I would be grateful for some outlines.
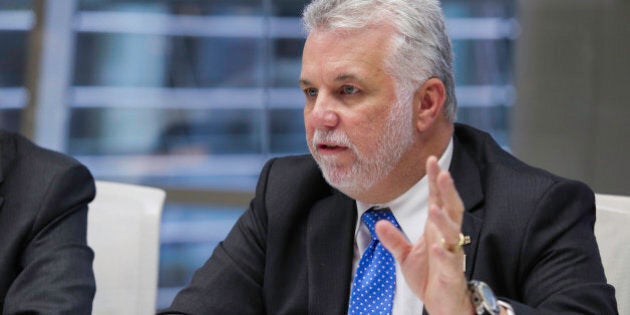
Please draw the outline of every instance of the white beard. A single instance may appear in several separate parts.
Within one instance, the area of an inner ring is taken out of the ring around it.
[[[388,118],[385,123],[384,131],[376,141],[375,149],[370,152],[360,153],[344,132],[338,129],[333,131],[316,130],[310,142],[310,151],[323,173],[325,180],[332,186],[351,197],[358,196],[371,188],[379,181],[389,175],[398,164],[402,156],[414,144],[414,132],[413,128],[411,98],[406,98],[403,102],[396,101],[392,107]],[[356,159],[349,169],[341,167],[334,156],[321,156],[317,149],[317,144],[324,142],[346,147],[354,153]]]

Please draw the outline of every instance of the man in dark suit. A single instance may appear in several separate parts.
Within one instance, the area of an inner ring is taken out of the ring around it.
[[[305,26],[309,33],[304,48],[300,84],[306,98],[304,117],[310,155],[273,159],[263,169],[253,202],[226,238],[164,314],[421,314],[423,309],[432,314],[616,314],[615,290],[606,282],[593,231],[595,216],[593,192],[584,185],[526,165],[501,149],[486,133],[454,123],[456,108],[450,44],[438,2],[433,0],[314,0],[304,11]]]
[[[92,267],[93,253],[86,243],[87,215],[87,205],[95,196],[94,181],[89,171],[75,160],[61,154],[38,147],[20,135],[0,131],[0,314],[90,314],[95,290],[95,285]]]

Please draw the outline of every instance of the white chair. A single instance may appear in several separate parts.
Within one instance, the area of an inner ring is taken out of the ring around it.
[[[155,314],[157,289],[160,218],[165,197],[164,190],[149,187],[101,181],[96,181],[96,199],[89,205],[88,220],[88,243],[95,253],[94,268],[97,289],[93,305],[93,314],[125,314],[134,315]]]
[[[597,218],[595,226],[595,232],[598,242],[605,272],[609,283],[615,287],[618,306],[619,314],[630,314],[630,201],[630,197],[600,194],[596,194],[596,198]]]

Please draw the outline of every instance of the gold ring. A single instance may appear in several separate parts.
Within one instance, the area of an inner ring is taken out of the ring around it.
[[[457,251],[462,248],[462,246],[469,244],[470,244],[471,241],[470,236],[466,236],[461,233],[459,233],[459,239],[457,243],[453,245],[454,244],[447,244],[444,238],[441,238],[441,242],[443,247],[447,250],[453,252]]]

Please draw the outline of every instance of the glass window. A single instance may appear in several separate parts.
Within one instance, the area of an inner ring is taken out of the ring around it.
[[[69,110],[67,131],[65,151],[85,163],[98,179],[153,185],[172,191],[187,191],[198,197],[210,192],[224,191],[251,194],[262,166],[271,156],[307,153],[303,120],[303,96],[297,85],[304,37],[299,16],[307,1],[283,0],[179,0],[78,0],[73,23],[74,43],[71,84],[68,88],[68,104],[59,104],[59,110]],[[514,18],[514,1],[484,0],[443,0],[443,5],[455,55],[455,71],[459,104],[458,120],[491,132],[503,146],[508,146],[509,113],[515,97],[513,86],[513,43],[519,31]],[[173,194],[169,194],[163,217],[158,307],[168,306],[177,291],[188,282],[194,270],[201,265],[247,206],[248,198],[242,198],[240,205],[222,206],[226,201],[173,200]],[[32,26],[32,1],[4,0],[0,3],[0,57],[0,127],[21,130],[20,119],[29,94],[25,92],[28,34]]]
[[[18,132],[20,127],[20,121],[22,112],[21,109],[10,109],[2,108],[2,104],[0,104],[0,127],[5,130],[13,131],[14,132]],[[0,99],[0,102],[2,102],[2,99]]]
[[[5,43],[0,46],[0,54],[3,58],[0,61],[0,86],[5,87],[23,86],[25,83],[26,52],[27,42],[27,31],[19,30],[0,30],[0,42]]]
[[[33,1],[6,0],[0,3],[0,47],[0,127],[6,130],[15,131],[19,130],[22,117],[22,110],[25,106],[27,102],[27,95],[25,87],[26,75],[28,32],[32,26],[33,20],[31,8]]]

